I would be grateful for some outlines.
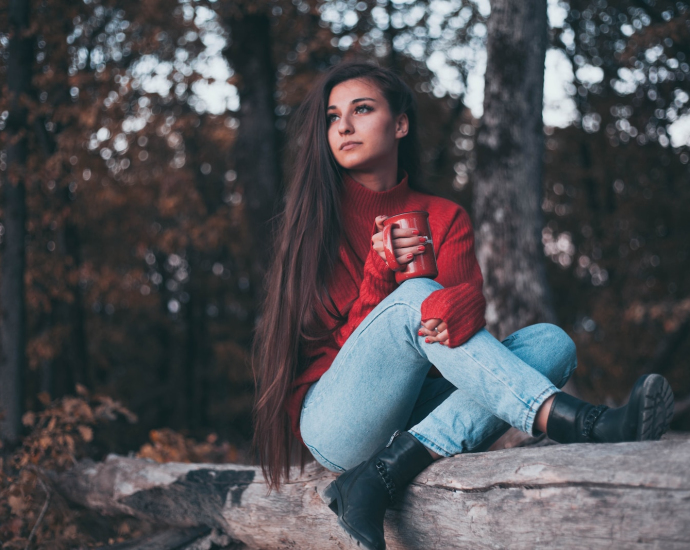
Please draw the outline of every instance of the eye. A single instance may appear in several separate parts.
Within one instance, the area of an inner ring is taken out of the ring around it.
[[[355,113],[363,113],[373,111],[373,109],[370,105],[364,104],[360,104],[354,109]]]
[[[334,122],[337,117],[338,119],[337,115],[333,114],[329,114],[328,116],[327,114],[327,125],[333,124],[331,123]]]

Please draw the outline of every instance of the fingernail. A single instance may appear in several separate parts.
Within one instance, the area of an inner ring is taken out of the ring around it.
[[[417,235],[419,234],[419,230],[415,229],[412,230],[413,235]]]
[[[420,330],[418,333],[419,336],[423,336],[423,332]]]
[[[426,343],[430,343],[430,339],[428,338],[426,338],[425,341]]]
[[[425,249],[425,247],[421,245],[419,247],[418,245],[418,250],[420,251],[424,251]]]
[[[413,253],[412,255],[411,253],[407,255],[407,258],[410,259],[413,257]]]
[[[424,243],[428,240],[427,239],[425,236],[421,236],[419,237],[420,243]]]

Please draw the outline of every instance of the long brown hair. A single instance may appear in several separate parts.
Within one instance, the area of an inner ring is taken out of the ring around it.
[[[409,120],[408,134],[399,141],[398,168],[407,172],[410,188],[420,189],[420,158],[418,145],[416,100],[410,88],[392,71],[368,63],[348,62],[332,67],[311,90],[291,119],[288,131],[289,157],[292,161],[283,210],[277,219],[272,260],[266,279],[265,297],[253,344],[252,359],[256,389],[254,412],[254,446],[258,453],[262,469],[270,489],[279,489],[283,479],[288,480],[294,440],[285,406],[293,381],[306,366],[303,351],[304,343],[324,338],[323,332],[319,333],[316,306],[320,303],[330,316],[342,323],[343,318],[329,294],[326,282],[336,262],[341,229],[340,195],[342,187],[341,169],[336,162],[328,144],[326,110],[331,90],[338,84],[351,79],[365,79],[378,87],[386,99],[394,116],[405,113]],[[301,446],[302,466],[309,451]]]

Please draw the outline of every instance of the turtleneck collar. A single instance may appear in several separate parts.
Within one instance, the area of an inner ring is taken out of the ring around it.
[[[372,191],[352,178],[347,173],[343,173],[343,205],[344,209],[373,220],[377,215],[391,215],[401,212],[409,195],[408,174],[402,170],[399,175],[403,176],[396,185],[387,191]]]

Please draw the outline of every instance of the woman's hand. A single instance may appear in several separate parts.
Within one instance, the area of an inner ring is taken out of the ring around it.
[[[391,232],[394,253],[399,264],[403,265],[412,261],[415,255],[422,254],[425,249],[426,237],[419,237],[419,231],[415,229],[403,229],[394,227]],[[386,262],[386,257],[383,244],[383,223],[389,216],[378,216],[375,220],[378,232],[372,236],[372,246],[382,259]]]
[[[418,333],[421,336],[426,336],[425,341],[427,343],[439,342],[442,345],[448,345],[449,336],[448,335],[447,324],[440,319],[434,318],[422,323]]]

